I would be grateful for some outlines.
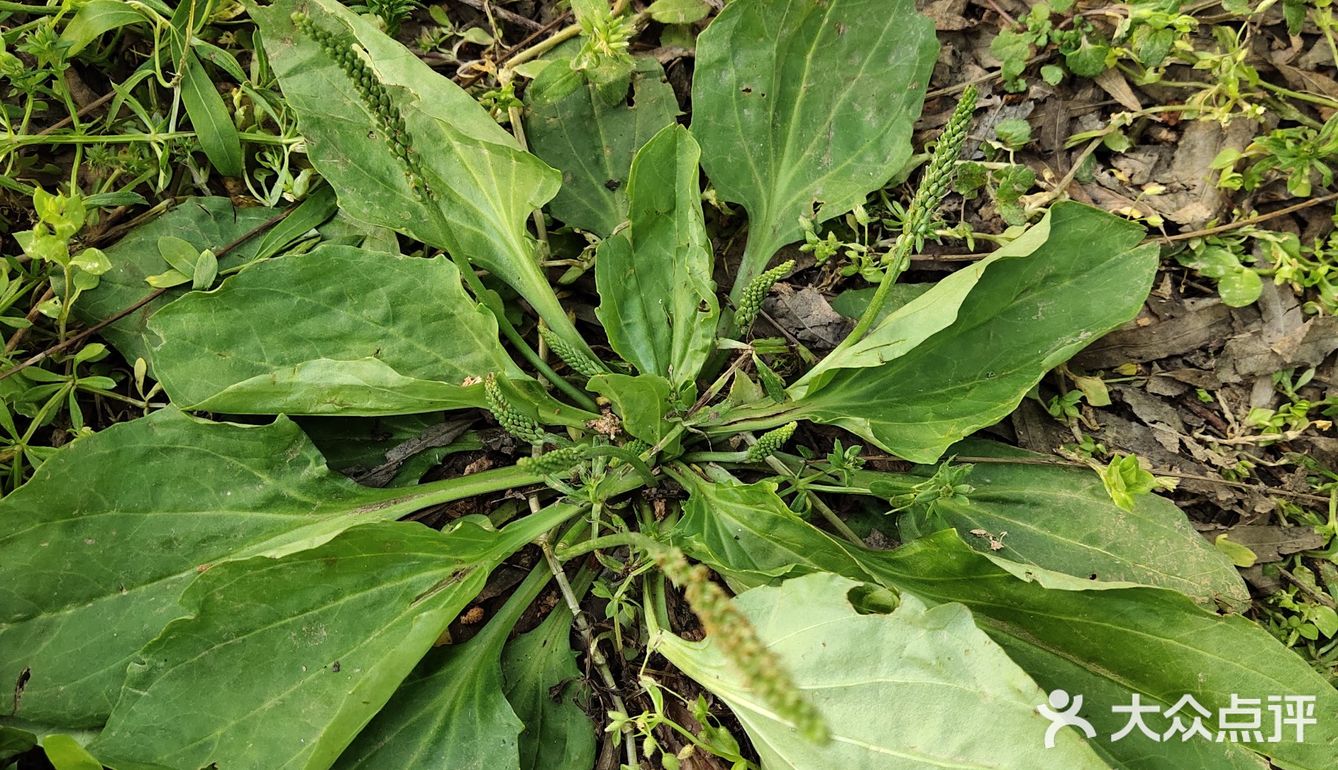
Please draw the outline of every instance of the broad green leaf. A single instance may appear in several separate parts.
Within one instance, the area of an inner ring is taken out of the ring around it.
[[[821,569],[837,572],[849,559],[838,559],[829,563],[820,561],[822,553],[806,554],[804,544],[793,539],[795,535],[807,536],[807,531],[793,524],[794,514],[776,493],[777,486],[774,481],[763,481],[752,484],[726,484],[701,481],[689,488],[689,498],[685,505],[685,516],[672,532],[674,540],[695,557],[712,565],[731,565],[731,574],[746,565],[749,572],[769,579],[785,577]],[[778,528],[775,533],[763,530],[745,539],[734,538],[733,531],[744,522],[751,526],[759,526],[771,521]]]
[[[789,390],[791,397],[801,398],[811,391],[819,390],[839,370],[881,366],[907,354],[935,334],[951,326],[958,318],[963,306],[977,289],[991,266],[1003,260],[1031,257],[1051,239],[1053,208],[1035,225],[1026,230],[1022,235],[979,261],[972,263],[929,286],[887,314],[857,343],[833,351],[792,385]],[[863,313],[866,302],[855,318]]]
[[[253,12],[263,32],[264,44],[287,101],[297,115],[311,161],[337,192],[343,210],[369,223],[389,227],[487,269],[516,289],[558,334],[580,348],[585,348],[541,270],[525,223],[533,210],[543,206],[558,191],[560,175],[517,144],[470,95],[431,69],[412,52],[377,29],[372,22],[332,0],[286,0]],[[297,31],[290,16],[296,12],[307,13],[317,27],[344,40],[391,96],[389,107],[371,109],[354,83],[309,35]],[[397,155],[378,112],[401,118],[407,136],[399,137],[410,149],[414,172]]]
[[[1021,456],[1014,462],[977,462],[962,480],[974,488],[968,495],[912,507],[897,520],[903,542],[954,527],[972,547],[1015,561],[1092,580],[1135,583],[1178,590],[1203,605],[1242,612],[1250,608],[1249,592],[1230,561],[1192,527],[1182,511],[1173,502],[1155,495],[1140,496],[1131,511],[1123,511],[1110,500],[1099,477],[1090,470],[1026,463],[1035,457]],[[858,471],[851,483],[871,489],[879,497],[890,498],[925,480],[931,468],[915,475]],[[992,550],[991,539],[1003,546]]]
[[[576,661],[570,643],[572,614],[562,605],[558,605],[537,628],[510,641],[504,649],[502,660],[505,695],[517,715],[526,726],[519,739],[519,765],[522,770],[588,770],[594,766],[597,746],[595,726],[579,701],[590,699],[590,689]]]
[[[474,303],[463,290],[456,266],[444,257],[421,259],[375,253],[345,246],[322,246],[308,253],[267,260],[230,278],[214,292],[189,294],[154,314],[148,328],[160,338],[153,350],[156,374],[174,403],[183,408],[235,413],[377,415],[482,405],[481,385],[463,386],[468,377],[477,381],[490,372],[521,376],[500,345],[494,316]]]
[[[734,299],[780,247],[801,238],[800,216],[819,222],[843,214],[889,181],[911,157],[911,131],[920,111],[938,46],[932,21],[916,12],[912,0],[737,0],[727,5],[698,39],[692,99],[692,131],[702,144],[703,166],[722,199],[743,204],[749,215],[749,243],[735,283]]]
[[[279,214],[278,210],[264,207],[236,208],[227,197],[202,197],[188,199],[131,231],[119,241],[103,250],[113,267],[100,277],[99,287],[83,293],[71,307],[72,316],[89,325],[106,320],[144,300],[155,289],[146,282],[147,277],[163,273],[168,267],[158,249],[158,240],[166,236],[177,237],[189,243],[197,252],[210,248],[216,253]],[[131,362],[141,357],[150,363],[152,335],[147,333],[147,320],[157,310],[183,293],[185,288],[167,293],[98,332]],[[261,239],[255,238],[239,244],[220,259],[220,269],[227,270],[255,258]]]
[[[859,581],[872,581],[932,602],[960,602],[971,609],[979,625],[1047,691],[1060,687],[1071,693],[1092,693],[1083,713],[1101,732],[1094,745],[1118,768],[1169,770],[1260,767],[1249,748],[1291,767],[1313,770],[1330,767],[1338,745],[1338,725],[1331,719],[1306,728],[1305,742],[1241,744],[1175,740],[1156,742],[1129,737],[1117,742],[1108,740],[1126,721],[1110,710],[1113,705],[1129,705],[1134,692],[1165,710],[1187,693],[1210,712],[1229,706],[1232,693],[1247,698],[1294,695],[1316,696],[1316,715],[1338,714],[1338,692],[1262,628],[1238,615],[1218,616],[1195,605],[1189,598],[1170,590],[1080,579],[976,552],[949,529],[890,551],[876,551],[834,539],[778,505],[691,507],[674,532],[676,542],[741,587],[771,583],[779,576],[831,571]],[[1148,718],[1154,729],[1167,730],[1169,719]]]
[[[871,335],[869,345],[852,345],[855,354],[826,366],[826,379],[808,387],[789,416],[838,425],[911,462],[932,463],[955,441],[1008,415],[1042,376],[1103,334],[1133,317],[1147,296],[1158,263],[1155,245],[1137,246],[1144,234],[1139,226],[1076,203],[1056,204],[1046,217],[1044,242],[1022,257],[992,260],[966,288],[954,281],[945,289],[942,309],[937,286],[888,317]]]
[[[698,169],[699,147],[687,129],[674,125],[661,130],[635,155],[629,178],[630,221],[626,230],[600,243],[596,265],[596,280],[601,300],[597,313],[615,351],[643,373],[663,376],[678,388],[693,382],[712,349],[718,306],[711,277],[712,257],[702,211]]]
[[[1128,705],[1133,690],[1166,709],[1188,693],[1212,713],[1230,705],[1230,697],[1315,696],[1317,715],[1338,714],[1338,692],[1298,657],[1283,648],[1269,633],[1239,615],[1221,617],[1198,608],[1178,593],[1153,588],[1117,588],[1106,591],[1087,590],[1085,583],[975,553],[950,531],[911,544],[890,555],[875,568],[887,583],[934,601],[959,601],[974,609],[984,628],[1047,689],[1062,687],[1078,693],[1086,682],[1068,676],[1075,664],[1088,671],[1087,680],[1101,680],[1091,691],[1108,693],[1106,702],[1090,701],[1089,718],[1103,730],[1102,751],[1112,756],[1133,758],[1157,750],[1145,739],[1131,745],[1107,740],[1128,718],[1109,712],[1112,705]],[[1318,770],[1330,767],[1338,749],[1338,725],[1321,717],[1318,724],[1306,728],[1304,742],[1294,742],[1291,733],[1281,742],[1245,744],[1288,767]],[[1246,766],[1234,752],[1223,751],[1222,766]],[[1149,724],[1164,731],[1171,722],[1160,717]],[[1175,767],[1212,767],[1179,759]],[[1213,756],[1204,746],[1196,746],[1197,751]]]
[[[176,598],[198,572],[222,561],[254,555],[274,555],[318,544],[354,524],[397,517],[426,505],[508,487],[518,481],[508,469],[406,490],[369,490],[327,470],[320,455],[292,421],[282,417],[265,427],[203,422],[173,410],[165,410],[76,441],[44,463],[26,485],[0,501],[0,551],[10,555],[0,563],[0,681],[15,683],[26,670],[29,678],[10,715],[63,727],[99,726],[110,711],[131,656],[169,621],[183,614]]]
[[[146,21],[146,17],[139,12],[133,5],[115,0],[93,0],[82,6],[61,32],[60,42],[67,46],[65,53],[71,59],[101,35],[109,31],[128,25]]]
[[[262,557],[216,565],[204,572],[183,594],[182,603],[192,614],[173,622],[135,658],[129,669],[125,687],[92,751],[112,766],[219,767],[328,768],[382,706],[454,618],[481,590],[491,569],[520,547],[562,520],[552,510],[499,533],[466,519],[446,534],[410,522],[384,522],[355,527],[320,546],[275,559]]]
[[[239,134],[228,110],[211,77],[200,62],[193,51],[187,51],[184,56],[185,69],[181,74],[180,88],[182,101],[201,147],[215,169],[226,177],[241,177],[244,172],[242,149]]]
[[[429,653],[334,766],[339,770],[386,768],[440,768],[518,770],[518,736],[525,727],[503,695],[498,661],[504,636],[498,641],[475,638],[462,645],[443,646]]]
[[[566,740],[578,749],[580,734],[569,734],[575,724],[568,704],[556,702],[553,692],[563,681],[510,680],[503,695],[503,651],[521,643],[506,644],[512,630],[552,579],[546,564],[536,565],[481,631],[465,643],[439,648],[429,653],[336,763],[337,770],[364,768],[479,768],[555,768],[563,761],[551,752],[567,754]],[[579,770],[587,770],[593,765],[594,743],[593,727],[580,709],[576,709],[586,731],[589,761]],[[569,631],[570,615],[556,610],[543,628],[550,628],[556,618],[564,632]],[[552,652],[526,646],[542,667]],[[574,678],[580,679],[565,641],[561,645]],[[526,710],[518,716],[508,698],[515,693]],[[579,593],[589,586],[578,577],[572,587]],[[531,666],[524,670],[541,677],[548,670]],[[551,634],[540,638],[557,646],[557,638]],[[536,764],[536,748],[544,753],[542,763]],[[531,658],[521,658],[516,665],[535,663]]]
[[[623,421],[622,426],[627,433],[654,446],[671,431],[674,425],[667,420],[672,394],[672,387],[667,380],[656,375],[644,375],[602,374],[589,379],[588,388],[610,400]],[[669,455],[676,454],[679,442],[674,441],[663,450]]]
[[[1058,732],[1053,749],[1044,746],[1049,721],[1035,711],[1046,695],[1012,660],[973,623],[971,613],[958,603],[931,607],[907,594],[892,614],[860,614],[847,596],[861,584],[830,573],[819,573],[744,592],[734,600],[754,625],[762,641],[778,655],[805,696],[819,709],[833,734],[826,747],[811,743],[769,709],[710,638],[694,644],[665,633],[656,649],[695,680],[725,701],[748,733],[766,770],[829,768],[884,770],[935,768],[1014,768],[1021,770],[1049,767],[1100,770],[1108,767],[1075,730]]]
[[[662,68],[654,58],[637,58],[631,81],[631,103],[621,99],[610,105],[582,73],[571,69],[569,59],[557,59],[544,69],[525,92],[526,113],[525,130],[530,148],[538,157],[562,172],[562,187],[549,204],[551,213],[564,223],[607,238],[627,216],[627,177],[634,154],[659,130],[672,123],[679,109],[672,87],[666,82]]]
[[[528,726],[518,718],[504,694],[500,658],[511,630],[552,577],[542,563],[514,590],[503,606],[479,633],[462,644],[441,647],[428,653],[380,711],[338,760],[336,770],[395,768],[430,768],[519,770],[518,735]]]

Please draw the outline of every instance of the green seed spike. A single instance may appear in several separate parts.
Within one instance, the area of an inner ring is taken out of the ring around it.
[[[518,465],[522,469],[541,476],[561,476],[566,475],[580,462],[584,459],[584,448],[580,446],[571,446],[553,450],[534,457],[524,457],[519,460]]]
[[[977,89],[973,86],[967,86],[949,121],[938,138],[929,166],[913,198],[903,225],[903,237],[913,239],[916,251],[922,248],[924,239],[928,236],[937,212],[948,192],[955,174],[956,164],[965,143],[977,99]]]
[[[761,462],[779,450],[790,438],[797,427],[797,422],[791,422],[764,434],[746,451],[745,462]]]
[[[431,197],[431,193],[407,141],[409,135],[403,117],[395,106],[395,102],[391,93],[354,49],[353,41],[344,36],[319,28],[309,16],[302,12],[294,12],[291,17],[296,28],[317,44],[324,53],[334,61],[352,83],[357,94],[372,115],[390,150],[404,167],[407,179],[415,195],[421,199],[424,195]]]
[[[524,441],[534,444],[542,444],[548,439],[548,435],[535,420],[525,415],[513,406],[497,383],[495,375],[491,373],[485,378],[484,385],[485,397],[490,411],[499,424],[510,434]]]
[[[977,100],[977,88],[968,85],[936,144],[929,165],[908,209],[901,231],[891,252],[884,259],[888,267],[877,290],[855,327],[835,350],[841,353],[862,340],[880,314],[891,287],[909,264],[911,254],[921,249],[924,241],[931,233],[937,212],[950,187],[956,172],[956,164],[963,148]]]
[[[544,341],[553,352],[574,371],[588,378],[607,373],[606,369],[600,364],[570,344],[547,328],[542,328],[540,333]]]
[[[817,743],[826,743],[830,738],[827,725],[815,707],[803,697],[776,654],[760,640],[755,628],[718,585],[711,580],[708,569],[702,565],[690,565],[678,548],[666,547],[653,554],[658,566],[673,583],[682,589],[689,605],[700,620],[708,636],[743,675],[749,687],[783,719],[793,723],[801,735]]]
[[[776,282],[790,273],[795,268],[795,260],[789,260],[759,275],[751,281],[741,297],[736,315],[736,324],[740,334],[750,328],[760,312],[764,300]]]

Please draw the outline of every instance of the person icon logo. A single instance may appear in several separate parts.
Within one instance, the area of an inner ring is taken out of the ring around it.
[[[1088,721],[1079,715],[1083,702],[1083,695],[1072,696],[1063,689],[1055,689],[1048,694],[1048,703],[1035,707],[1039,713],[1051,721],[1044,738],[1044,744],[1047,749],[1054,748],[1056,735],[1062,727],[1071,726],[1080,729],[1088,739],[1095,737],[1096,731]]]

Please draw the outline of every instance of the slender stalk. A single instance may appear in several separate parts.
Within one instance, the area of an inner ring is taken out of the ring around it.
[[[859,342],[878,318],[892,286],[909,264],[911,255],[930,232],[938,210],[951,185],[976,103],[977,91],[973,85],[965,90],[950,119],[938,139],[930,162],[910,204],[901,232],[896,240],[888,267],[872,299],[852,331],[832,353],[833,357]]]
[[[768,404],[758,407],[745,407],[735,408],[723,414],[718,422],[698,423],[693,426],[710,436],[733,435],[741,431],[767,431],[778,427],[801,417],[794,402]]]
[[[0,151],[8,151],[34,145],[65,145],[154,143],[197,138],[197,133],[193,131],[169,131],[149,133],[123,133],[110,136],[75,134],[23,134],[10,136],[0,139]],[[300,138],[291,138],[256,132],[243,131],[238,133],[242,140],[249,143],[269,145],[291,145],[301,142]]]
[[[801,486],[800,488],[812,506],[839,534],[854,543],[863,546],[863,541],[815,492]],[[791,469],[779,458],[769,454],[765,459],[766,463],[784,477],[797,481],[799,473]],[[756,441],[752,434],[745,432],[743,436],[745,441],[751,445]]]
[[[623,714],[627,713],[626,705],[618,691],[617,682],[592,630],[591,626],[581,609],[575,592],[567,579],[562,564],[556,555],[550,542],[546,539],[542,539],[539,544],[545,560],[545,565],[557,584],[564,602],[583,641],[593,663],[610,695],[616,709]],[[625,730],[619,734],[619,739],[628,753],[630,761],[635,762],[635,746]]]
[[[739,332],[738,315],[732,308],[737,308],[751,282],[765,270],[769,262],[784,244],[775,234],[775,228],[766,222],[763,216],[759,214],[755,227],[751,222],[744,252],[729,297],[729,307],[722,307],[717,327],[717,336],[721,339],[734,339]],[[716,350],[703,368],[705,376],[714,376],[724,364],[728,354],[724,351]]]
[[[716,451],[698,451],[684,454],[681,459],[688,463],[745,463],[747,452],[741,451],[732,452]]]
[[[890,264],[877,288],[866,309],[848,336],[840,342],[830,355],[834,356],[857,343],[868,331],[877,320],[893,285],[908,265],[915,240],[903,232],[897,239],[891,254]]]
[[[386,498],[366,506],[359,513],[376,511],[386,518],[413,513],[427,507],[543,482],[542,477],[524,470],[515,465],[421,484],[407,489],[385,489]]]
[[[0,1],[0,12],[18,13],[36,15],[54,15],[60,13],[64,8],[63,4],[43,6],[39,5],[32,5],[19,2],[12,2],[8,0]]]
[[[583,556],[598,550],[606,550],[622,547],[636,547],[649,551],[660,546],[657,542],[645,535],[638,532],[625,531],[586,540],[579,544],[568,547],[559,547],[554,553],[554,558],[561,562],[565,562],[578,557]]]
[[[539,597],[552,578],[547,564],[540,564],[535,566],[527,576],[513,591],[511,595],[499,610],[494,614],[485,627],[470,643],[478,642],[487,645],[497,644],[512,631],[530,605]],[[562,535],[560,542],[574,541],[587,531],[588,523],[579,520]]]
[[[466,283],[474,293],[477,300],[483,303],[495,317],[500,331],[512,344],[525,360],[536,368],[541,375],[583,408],[597,414],[599,410],[598,406],[590,396],[577,388],[551,368],[549,364],[533,349],[506,316],[505,309],[494,301],[495,295],[484,286],[466,259],[452,254],[451,256]],[[575,334],[575,329],[571,326],[571,331]]]

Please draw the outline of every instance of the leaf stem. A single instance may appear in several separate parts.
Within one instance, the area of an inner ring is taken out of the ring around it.
[[[374,509],[386,515],[412,513],[431,506],[543,482],[542,476],[526,471],[517,466],[509,466],[422,484],[408,489],[392,489],[380,490],[387,493],[386,499],[368,506],[364,510]]]
[[[805,495],[809,502],[838,533],[855,544],[864,545],[863,540],[814,492],[800,484],[796,483],[796,487]],[[799,472],[791,469],[781,459],[773,455],[766,456],[765,462],[783,477],[798,482]],[[743,438],[750,446],[756,442],[756,438],[750,432],[743,432]]]
[[[554,553],[554,557],[561,562],[569,561],[574,558],[588,554],[598,550],[605,550],[622,547],[634,547],[649,552],[661,547],[658,541],[638,532],[626,531],[589,539],[579,544],[566,548],[558,548]]]
[[[595,401],[553,370],[528,343],[509,320],[495,293],[485,288],[472,267],[465,258],[452,254],[451,257],[476,299],[489,309],[496,319],[500,331],[512,344],[525,360],[537,369],[541,375],[583,408],[597,414],[600,410]]]
[[[604,444],[587,448],[585,453],[591,457],[601,456],[614,457],[627,463],[641,478],[646,485],[654,485],[656,480],[649,466],[636,453],[624,448],[608,444]]]
[[[747,241],[729,296],[729,307],[722,307],[716,336],[722,339],[733,339],[739,332],[736,310],[745,292],[754,279],[764,271],[771,259],[785,243],[773,243],[778,239],[775,235],[776,228],[759,216],[757,224],[762,226],[756,227],[750,222]],[[727,353],[718,350],[703,368],[704,373],[714,375],[724,363]]]
[[[524,614],[525,610],[535,601],[553,578],[547,564],[539,564],[534,567],[526,578],[516,587],[511,595],[499,610],[495,613],[486,626],[473,640],[486,639],[482,644],[500,646]],[[562,543],[577,540],[588,528],[588,522],[581,520],[573,524],[558,541]],[[564,579],[560,585],[566,585]],[[567,586],[566,591],[572,590]]]
[[[599,673],[616,709],[620,712],[627,713],[626,706],[619,693],[617,683],[603,654],[589,622],[580,608],[576,595],[566,577],[565,571],[550,542],[544,537],[539,544],[548,571],[556,582],[561,595],[590,656],[591,661]],[[631,758],[635,760],[635,749],[630,736],[626,735],[625,731],[618,736]],[[566,544],[565,538],[558,546]]]
[[[683,454],[681,460],[688,463],[745,463],[747,452],[743,451],[728,452],[718,451],[700,451]]]

